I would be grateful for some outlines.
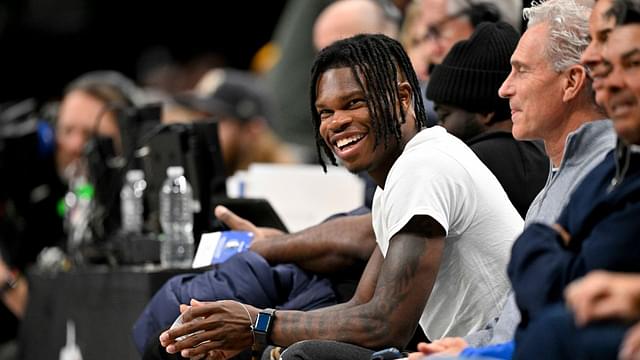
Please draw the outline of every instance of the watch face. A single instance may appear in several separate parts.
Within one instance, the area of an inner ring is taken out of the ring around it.
[[[266,332],[269,327],[269,325],[271,320],[271,316],[267,314],[259,313],[257,318],[256,323],[254,330],[257,331]]]

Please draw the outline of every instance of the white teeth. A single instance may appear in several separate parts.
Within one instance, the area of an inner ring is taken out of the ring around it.
[[[622,104],[618,104],[613,106],[612,108],[612,112],[615,114],[623,113],[627,111],[631,108],[631,105],[627,104],[628,103],[624,103]]]
[[[347,138],[341,139],[336,142],[336,145],[340,148],[341,148],[351,143],[352,143],[356,142],[364,137],[364,135],[354,135]]]

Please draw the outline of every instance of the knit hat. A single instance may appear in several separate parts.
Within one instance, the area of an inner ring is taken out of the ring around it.
[[[510,59],[519,40],[519,34],[512,26],[504,22],[490,23],[486,22],[479,25],[469,39],[458,42],[451,49],[441,64],[436,65],[430,77],[427,87],[427,98],[435,102],[457,107],[473,113],[485,113],[497,112],[506,105],[508,111],[508,101],[498,96],[498,90],[511,71]]]

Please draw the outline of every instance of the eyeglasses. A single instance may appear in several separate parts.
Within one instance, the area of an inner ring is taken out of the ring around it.
[[[448,16],[441,20],[435,23],[428,26],[425,34],[423,40],[427,41],[436,41],[440,40],[444,37],[443,34],[443,28],[449,23],[464,16],[468,14],[468,9],[465,9],[459,12],[452,15]]]

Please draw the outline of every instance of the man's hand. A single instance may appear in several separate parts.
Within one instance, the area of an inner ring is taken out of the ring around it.
[[[560,224],[554,223],[556,224],[552,224],[552,228],[558,232],[558,233],[561,237],[565,246],[568,246],[571,240],[571,237],[569,233]]]
[[[619,357],[620,360],[636,360],[640,359],[640,322],[628,330],[623,341],[620,352]]]
[[[191,306],[186,308],[181,306],[183,324],[172,329],[167,330],[160,335],[160,343],[168,353],[176,353],[180,352],[183,357],[188,358],[200,359],[204,356],[208,359],[218,359],[230,357],[252,346],[254,339],[251,330],[251,326],[257,316],[258,309],[248,305],[244,305],[236,301],[226,300],[211,302],[201,302],[192,300]],[[180,337],[191,334],[191,335],[179,340]]]
[[[28,287],[26,278],[20,275],[18,271],[10,268],[0,256],[0,286],[3,290],[0,290],[0,299],[4,304],[17,318],[21,319],[24,315],[28,299]]]
[[[593,271],[583,278],[572,283],[565,289],[565,296],[568,306],[574,311],[577,324],[583,325],[591,321],[611,318],[633,320],[640,318],[640,275],[625,274],[619,273],[618,274],[602,271]]]
[[[217,350],[214,350],[210,351],[206,354],[199,357],[191,358],[191,360],[198,360],[202,359],[209,360],[224,360],[229,359],[235,356],[241,352],[242,351],[227,351]]]
[[[214,208],[214,213],[217,218],[233,230],[247,231],[252,232],[254,236],[250,246],[250,249],[264,256],[264,251],[262,251],[262,247],[267,244],[262,243],[264,240],[273,238],[284,234],[282,231],[274,228],[262,227],[258,227],[249,221],[237,215],[224,206],[219,205]]]
[[[426,355],[440,354],[441,355],[457,355],[464,349],[468,347],[468,343],[461,337],[447,337],[435,341],[431,343],[425,343],[423,342],[418,344],[418,348],[419,352],[415,352],[409,355],[409,360],[420,360]]]

